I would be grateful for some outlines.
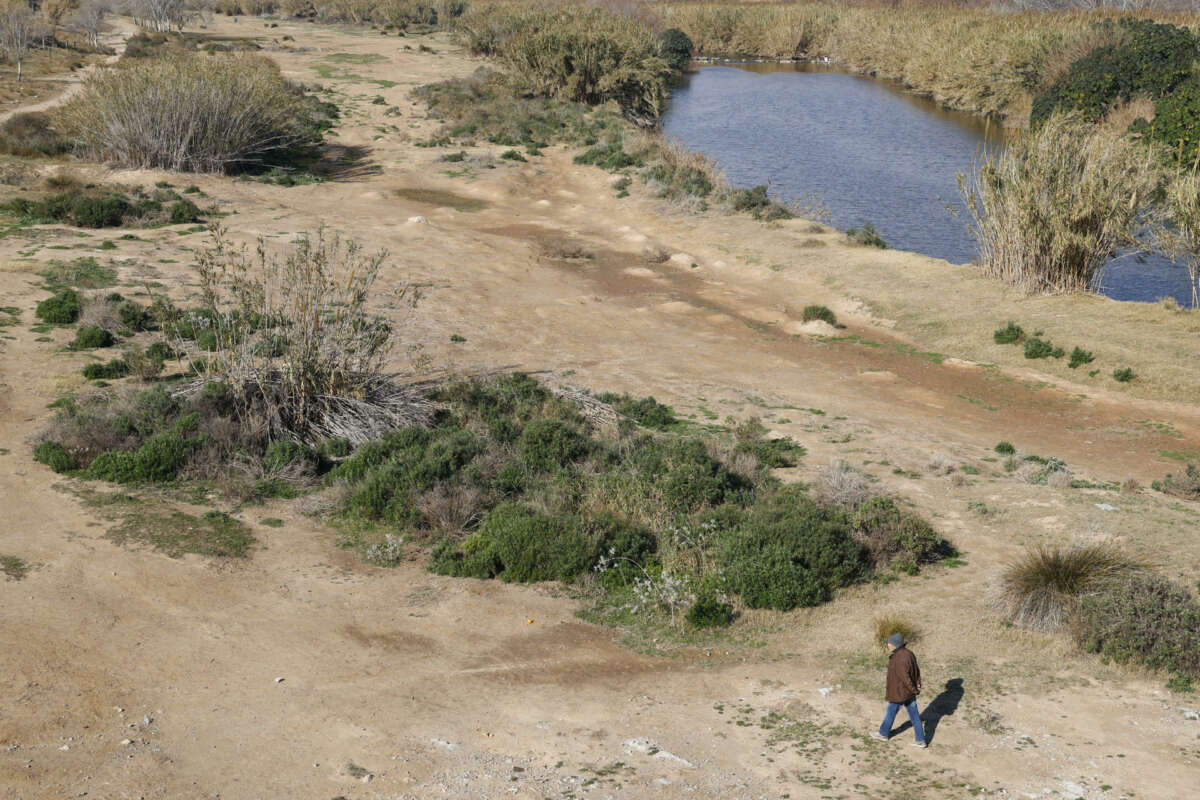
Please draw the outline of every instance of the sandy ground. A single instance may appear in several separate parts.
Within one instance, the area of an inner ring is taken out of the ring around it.
[[[102,254],[102,235],[50,228],[0,240],[0,290],[22,322],[4,329],[0,359],[0,481],[5,505],[0,550],[33,565],[26,579],[0,582],[0,798],[457,798],[1180,797],[1194,790],[1200,757],[1199,700],[1166,692],[1162,676],[1134,674],[1077,654],[1065,639],[1005,628],[987,606],[986,589],[999,566],[1025,544],[1109,536],[1179,580],[1200,578],[1195,507],[1155,493],[1037,487],[1003,471],[990,448],[1000,439],[1064,461],[1089,481],[1150,480],[1181,465],[1169,455],[1200,451],[1200,415],[1192,404],[1145,399],[1017,366],[983,364],[972,348],[930,355],[949,334],[903,328],[914,281],[955,269],[918,256],[849,247],[838,233],[799,220],[768,226],[739,216],[682,214],[642,190],[617,200],[609,176],[553,148],[542,157],[452,178],[433,150],[412,145],[437,127],[407,95],[411,87],[478,67],[449,40],[384,37],[373,31],[218,18],[211,27],[221,34],[258,35],[289,76],[333,88],[345,115],[337,142],[367,148],[373,169],[334,183],[287,188],[208,177],[76,167],[78,172],[128,184],[195,183],[231,214],[225,221],[234,237],[282,242],[323,222],[392,256],[386,284],[419,283],[425,296],[404,331],[441,370],[520,367],[562,384],[653,395],[699,420],[756,414],[809,448],[801,480],[834,456],[845,459],[912,501],[962,551],[965,564],[886,584],[856,587],[821,609],[785,614],[748,613],[726,634],[698,647],[633,640],[576,618],[578,604],[563,588],[445,579],[427,574],[420,559],[393,569],[372,568],[336,546],[336,534],[283,502],[243,512],[260,542],[250,559],[228,562],[121,548],[104,538],[105,523],[30,457],[29,439],[50,415],[45,405],[76,384],[81,355],[64,351],[65,330],[44,341],[31,331],[39,262],[88,254],[112,260],[124,281],[157,280],[183,298],[189,290],[188,258],[203,235],[162,228]],[[882,656],[870,643],[871,619],[885,610],[916,620],[933,736],[929,751],[866,739],[882,711]],[[812,301],[831,305],[848,327],[821,338],[800,324],[799,310]],[[925,291],[977,302],[991,290],[964,283]],[[1014,306],[996,306],[977,325],[983,338]],[[334,53],[376,54],[377,63],[347,64]],[[957,468],[950,476],[928,466],[938,455]]]

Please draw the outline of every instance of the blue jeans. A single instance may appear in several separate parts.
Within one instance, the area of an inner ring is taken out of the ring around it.
[[[901,706],[905,708],[911,721],[917,742],[925,742],[924,732],[915,696],[903,703],[888,702],[883,722],[880,729],[880,734],[886,737],[890,737],[893,723]]]

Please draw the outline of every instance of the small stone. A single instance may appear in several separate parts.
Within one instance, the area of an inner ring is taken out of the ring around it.
[[[1186,709],[1182,709],[1184,718],[1188,720],[1200,720],[1200,713],[1195,710],[1184,708]]]
[[[146,714],[143,718],[144,724],[148,726],[149,725],[153,722],[153,718]]]
[[[125,746],[129,746],[133,744],[133,740],[127,738],[122,740],[121,740],[120,744]]]
[[[365,784],[366,783],[370,783],[373,779],[373,774],[368,773],[362,777],[361,781]]]
[[[275,683],[280,683],[284,682],[285,679],[282,677],[276,677],[274,680]]]
[[[70,749],[70,745],[64,744],[58,749],[61,751],[67,751]]]
[[[835,691],[835,687],[826,687],[824,688],[819,688],[818,691],[822,697],[827,697]]]
[[[428,222],[427,218],[422,215],[418,215],[408,218],[407,221],[410,224],[427,224]]]

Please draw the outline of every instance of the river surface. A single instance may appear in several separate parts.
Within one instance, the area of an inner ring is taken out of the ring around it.
[[[842,230],[871,222],[891,247],[965,264],[977,259],[977,247],[962,218],[953,217],[946,206],[964,211],[955,175],[969,170],[973,160],[1004,147],[1005,132],[998,126],[971,115],[943,110],[930,100],[907,93],[891,83],[810,64],[742,64],[731,66],[705,66],[688,75],[675,91],[662,124],[664,134],[716,160],[732,184],[745,187],[768,183],[772,194],[789,200],[810,192],[819,195],[831,215],[827,222]],[[1188,306],[1192,298],[1185,271],[1162,257],[1130,254],[1116,260],[1104,270],[1102,292],[1115,299],[1149,301],[1169,295]]]

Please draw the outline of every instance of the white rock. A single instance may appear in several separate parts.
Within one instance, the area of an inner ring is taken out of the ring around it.
[[[412,224],[425,224],[429,222],[426,217],[422,215],[417,215],[411,217],[407,219],[407,223]]]
[[[827,687],[825,688],[819,688],[818,691],[822,697],[827,697],[835,691],[835,687]]]
[[[448,741],[434,738],[436,739],[431,739],[431,742],[436,745],[443,747],[449,750],[458,750],[459,745]]]
[[[70,749],[70,745],[64,744],[58,749],[61,751],[67,751]]]
[[[1095,506],[1099,509],[1103,511],[1112,511],[1119,510],[1119,508],[1106,503],[1096,503]]]
[[[1200,720],[1200,713],[1195,710],[1185,708],[1180,710],[1182,710],[1184,718],[1188,720]]]
[[[657,751],[657,745],[652,741],[643,737],[638,737],[625,740],[624,745],[629,748],[644,753],[649,753],[653,751]]]
[[[1071,797],[1080,797],[1086,795],[1087,791],[1086,787],[1080,784],[1068,781],[1063,781],[1063,793]]]
[[[656,759],[662,759],[672,761],[689,768],[694,767],[692,763],[667,751],[658,751],[652,757]]]
[[[133,740],[127,738],[120,741],[121,745],[128,746],[133,744]]]

